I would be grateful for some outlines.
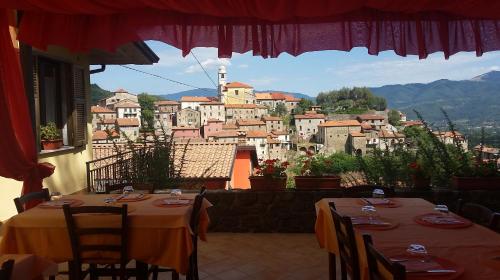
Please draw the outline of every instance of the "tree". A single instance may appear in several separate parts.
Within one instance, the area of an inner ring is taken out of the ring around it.
[[[400,125],[400,119],[401,121],[400,114],[397,110],[391,109],[388,114],[388,120],[391,125],[396,126]]]
[[[298,114],[304,114],[306,110],[307,111],[310,110],[310,107],[313,106],[313,102],[311,100],[302,98],[304,99],[302,99],[300,100],[295,110],[295,113]]]
[[[280,117],[288,114],[288,111],[284,103],[278,103],[274,109],[273,112],[276,116],[280,116]]]
[[[353,88],[341,88],[343,89],[319,93],[316,99],[316,103],[321,106],[326,112],[339,113],[348,113],[357,114],[366,112],[368,110],[374,110],[381,111],[386,109],[387,105],[386,101],[384,98],[376,96],[366,87],[355,87]]]
[[[141,107],[141,119],[142,127],[146,129],[147,130],[153,130],[154,126],[154,103],[161,99],[157,96],[151,95],[147,93],[142,93],[138,95],[138,101]]]

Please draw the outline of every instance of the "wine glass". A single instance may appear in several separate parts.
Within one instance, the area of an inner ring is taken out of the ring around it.
[[[174,199],[178,199],[176,200],[180,199],[181,195],[182,197],[182,191],[179,189],[172,189],[170,193],[170,196]]]
[[[133,193],[134,191],[134,190],[133,186],[132,186],[128,185],[130,186],[125,186],[123,189],[122,193],[125,194]]]
[[[429,257],[428,252],[426,249],[424,245],[418,244],[410,244],[407,249],[407,252],[411,254],[409,255],[415,256],[419,258],[421,262],[429,262],[430,260],[430,255]]]
[[[375,207],[371,205],[366,205],[368,206],[362,206],[361,210],[364,214],[364,215],[368,217],[370,223],[372,223],[373,219],[376,215],[376,214],[377,211]]]
[[[447,206],[445,205],[436,205],[434,209],[434,210],[439,212],[440,214],[445,215],[449,215],[449,210]]]
[[[51,200],[59,200],[63,197],[61,193],[56,191],[57,192],[52,192],[50,196],[51,198]]]
[[[372,197],[374,198],[378,198],[382,199],[385,198],[385,194],[383,190],[381,189],[374,189],[372,193]]]

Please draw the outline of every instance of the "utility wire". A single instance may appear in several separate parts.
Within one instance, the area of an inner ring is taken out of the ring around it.
[[[169,81],[173,83],[179,84],[185,86],[193,88],[198,89],[212,93],[212,91],[208,90],[208,89],[195,86],[182,82],[178,81],[168,78],[155,74],[147,72],[137,69],[124,65],[118,65],[124,68],[138,72],[143,74],[148,75],[165,80]]]
[[[206,70],[195,55],[193,51],[191,50],[190,52],[195,59],[206,75],[210,81],[211,81],[215,88],[217,88],[217,85],[210,75],[208,73]]]

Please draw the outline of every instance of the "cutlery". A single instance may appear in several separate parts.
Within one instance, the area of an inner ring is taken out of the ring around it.
[[[406,273],[455,273],[456,271],[457,270],[447,269],[432,269],[430,270],[406,270]]]
[[[373,206],[373,205],[370,201],[365,198],[362,198],[362,202],[363,201],[367,204]]]
[[[401,259],[391,258],[390,261],[395,262],[405,262],[410,260],[407,259]]]

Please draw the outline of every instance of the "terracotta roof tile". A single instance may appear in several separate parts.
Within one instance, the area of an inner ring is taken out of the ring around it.
[[[294,118],[297,119],[325,119],[325,115],[321,114],[306,114],[304,115],[295,115]]]
[[[253,88],[252,86],[239,82],[231,82],[227,84],[224,86],[227,88]]]
[[[116,112],[112,110],[105,107],[97,106],[92,106],[91,108],[91,112],[94,113],[114,113]]]
[[[212,100],[207,97],[199,96],[182,96],[181,98],[181,102],[209,102]]]
[[[118,118],[117,117],[116,122],[120,127],[131,126],[140,126],[140,124],[139,119],[135,118]]]
[[[208,134],[209,137],[222,138],[238,137],[239,133],[239,131],[235,130],[221,130],[223,131],[219,131],[211,133]]]
[[[364,115],[359,115],[358,118],[362,120],[384,120],[385,118],[385,117],[381,115],[369,114],[362,114]]]
[[[282,118],[277,116],[265,116],[261,118],[265,121],[282,121]]]
[[[356,120],[337,120],[339,121],[331,120],[333,121],[328,121],[324,123],[319,125],[319,126],[326,127],[336,127],[353,126],[360,126],[360,123]]]
[[[369,130],[373,129],[372,128],[372,126],[366,122],[362,122],[361,125],[362,129]]]
[[[405,136],[405,135],[398,133],[390,132],[392,131],[381,130],[378,134],[379,138],[404,138]]]
[[[267,137],[267,143],[270,144],[280,144],[281,142],[277,139],[271,137]]]
[[[103,124],[114,124],[116,123],[116,119],[114,118],[110,118],[108,119],[103,119],[98,121],[98,123]]]
[[[246,137],[249,138],[266,138],[268,135],[269,134],[265,131],[261,130],[251,130],[246,132]]]
[[[196,127],[186,126],[175,126],[170,129],[175,130],[198,130],[200,129]]]
[[[349,134],[353,137],[365,137],[365,134],[364,134],[360,132],[350,132]]]
[[[288,102],[300,102],[301,98],[297,98],[293,96],[289,95],[285,95],[285,101]]]
[[[252,126],[265,125],[265,123],[264,122],[260,120],[246,119],[239,119],[241,120],[237,120],[237,125],[240,126]]]
[[[274,130],[273,129],[272,134],[277,135],[287,135],[290,134],[286,131],[276,131]]]
[[[423,123],[421,121],[417,120],[418,121],[410,121],[402,122],[402,125],[405,126],[423,126]]]
[[[229,180],[233,166],[237,147],[236,143],[197,143],[181,144],[175,144],[175,165],[182,178],[226,178]]]
[[[92,133],[92,140],[104,140],[108,139],[108,135],[106,131],[102,130],[97,130]],[[119,134],[114,130],[112,130],[111,133],[111,137],[114,138],[115,138],[119,137]]]
[[[222,127],[223,130],[227,130],[236,129],[238,128],[237,124],[227,123],[225,124],[223,124]]]
[[[224,103],[215,101],[209,101],[211,102],[200,103],[200,106],[204,106],[215,105],[224,105]]]
[[[273,100],[273,98],[271,94],[269,93],[256,93],[255,96],[256,96],[256,100]]]

